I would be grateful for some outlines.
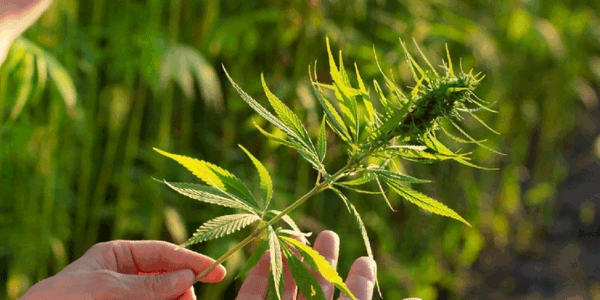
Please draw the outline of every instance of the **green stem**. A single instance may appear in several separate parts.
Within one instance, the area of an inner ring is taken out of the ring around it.
[[[347,171],[352,169],[356,165],[357,161],[349,161],[346,165],[332,176],[332,180],[319,183],[312,189],[296,201],[273,218],[267,223],[263,223],[263,226],[257,229],[245,239],[219,258],[212,264],[197,275],[195,280],[198,281],[214,268],[223,262],[235,252],[248,244],[257,237],[262,234],[263,231],[267,229],[267,226],[271,226],[293,210],[298,207],[311,197],[329,188],[336,181],[347,175]]]

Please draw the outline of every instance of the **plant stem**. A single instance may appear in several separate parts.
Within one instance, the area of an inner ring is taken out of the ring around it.
[[[195,279],[197,282],[215,267],[225,261],[230,256],[238,250],[248,244],[262,233],[267,227],[272,225],[296,208],[302,204],[311,197],[327,189],[335,182],[345,176],[347,171],[352,169],[359,161],[349,161],[346,165],[333,175],[331,181],[324,181],[315,185],[312,189],[269,221],[268,223],[263,223],[263,226],[257,229],[245,239],[239,243],[233,248],[223,255],[212,264],[197,275]]]

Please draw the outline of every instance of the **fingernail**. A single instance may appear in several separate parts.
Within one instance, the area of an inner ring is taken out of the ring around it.
[[[169,282],[170,280],[171,285],[174,289],[178,289],[179,288],[183,289],[193,284],[194,274],[191,270],[187,269],[183,270],[172,273],[169,277]]]

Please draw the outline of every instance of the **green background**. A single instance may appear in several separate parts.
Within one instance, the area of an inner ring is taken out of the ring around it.
[[[392,212],[380,196],[346,193],[363,217],[374,248],[383,298],[420,297],[424,299],[522,299],[530,295],[547,298],[567,293],[600,299],[600,269],[593,261],[593,233],[599,234],[598,182],[600,143],[598,89],[600,82],[600,1],[462,1],[318,0],[266,1],[57,0],[24,37],[33,44],[13,48],[0,72],[0,298],[15,299],[36,282],[53,275],[95,243],[115,239],[152,239],[181,243],[204,221],[232,211],[187,199],[151,178],[198,182],[186,169],[152,151],[152,147],[209,161],[227,169],[255,187],[257,180],[254,168],[237,144],[243,145],[266,165],[275,181],[275,205],[280,210],[310,189],[317,175],[294,151],[266,140],[253,126],[253,121],[278,134],[237,95],[221,70],[223,64],[239,85],[261,103],[267,104],[259,81],[262,72],[271,90],[303,119],[311,135],[316,137],[322,115],[308,79],[308,65],[316,60],[320,82],[329,82],[325,37],[329,37],[334,51],[343,50],[347,70],[356,62],[366,83],[381,78],[374,59],[373,46],[386,73],[392,70],[399,87],[404,89],[413,84],[398,38],[408,42],[408,49],[416,55],[415,39],[434,65],[441,65],[447,43],[456,66],[461,57],[463,67],[487,75],[476,92],[480,98],[495,103],[498,114],[482,112],[479,116],[502,134],[496,137],[471,118],[464,125],[475,138],[488,138],[488,145],[508,155],[502,156],[474,147],[474,162],[501,170],[483,171],[446,161],[429,165],[407,163],[402,166],[409,175],[435,181],[415,188],[445,203],[474,225],[472,229],[454,220],[428,214],[389,191],[388,196],[397,212]],[[354,258],[367,254],[353,219],[333,193],[324,192],[291,213],[303,231],[333,230],[341,236],[339,271],[344,279]],[[253,244],[224,262],[229,274],[220,284],[195,284],[199,299],[233,299],[242,282],[232,280],[249,255]],[[190,248],[216,258],[248,234],[249,230]],[[34,44],[43,49],[66,69],[68,77],[60,77],[49,65],[47,83],[30,51]],[[346,162],[342,145],[329,134],[327,170],[336,170]],[[76,104],[70,103],[67,84],[70,79],[76,88]],[[455,149],[472,150],[469,145],[453,145]],[[13,107],[23,107],[15,117]]]

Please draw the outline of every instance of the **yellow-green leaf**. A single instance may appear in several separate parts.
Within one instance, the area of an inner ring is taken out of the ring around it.
[[[273,277],[274,283],[274,288],[276,293],[277,299],[281,299],[280,284],[282,284],[281,280],[283,271],[283,265],[281,253],[281,247],[278,236],[272,226],[268,224],[268,235],[270,254],[271,272]]]
[[[155,151],[176,161],[193,173],[194,175],[208,184],[237,199],[242,201],[257,210],[260,210],[259,205],[257,201],[249,190],[239,179],[229,172],[219,167],[204,161],[180,155],[169,153],[153,147]]]
[[[191,183],[180,183],[164,181],[164,183],[177,192],[190,198],[211,204],[215,204],[228,207],[245,210],[254,214],[255,210],[245,203],[228,195],[217,188]]]
[[[292,238],[281,236],[280,238],[288,244],[292,246],[297,249],[308,264],[317,272],[324,278],[330,282],[339,289],[354,300],[357,300],[338,274],[336,270],[331,266],[327,260],[316,251],[310,247]]]
[[[304,126],[300,120],[292,110],[291,110],[269,90],[264,79],[264,77],[261,73],[261,79],[264,91],[267,97],[273,108],[276,112],[283,124],[287,126],[294,134],[290,135],[299,143],[306,149],[313,153],[316,152],[308,134]]]
[[[260,216],[252,214],[236,214],[232,215],[227,215],[218,217],[208,221],[201,225],[190,239],[180,246],[185,247],[224,236],[240,230],[245,227],[261,219]]]
[[[322,289],[319,283],[316,279],[313,274],[299,258],[286,246],[282,248],[283,252],[285,256],[291,273],[298,287],[300,292],[304,297],[306,299],[324,300],[326,299]]]
[[[393,189],[404,198],[414,204],[430,212],[440,215],[449,217],[460,221],[471,227],[472,225],[454,211],[442,203],[425,195],[418,192],[407,187],[401,185],[399,181],[389,178],[383,178],[383,180]]]
[[[264,210],[268,209],[269,204],[272,196],[273,190],[273,185],[272,180],[267,170],[261,162],[257,159],[247,150],[243,146],[239,145],[239,146],[250,158],[257,169],[260,179],[260,183],[261,191],[263,195],[264,206]]]

